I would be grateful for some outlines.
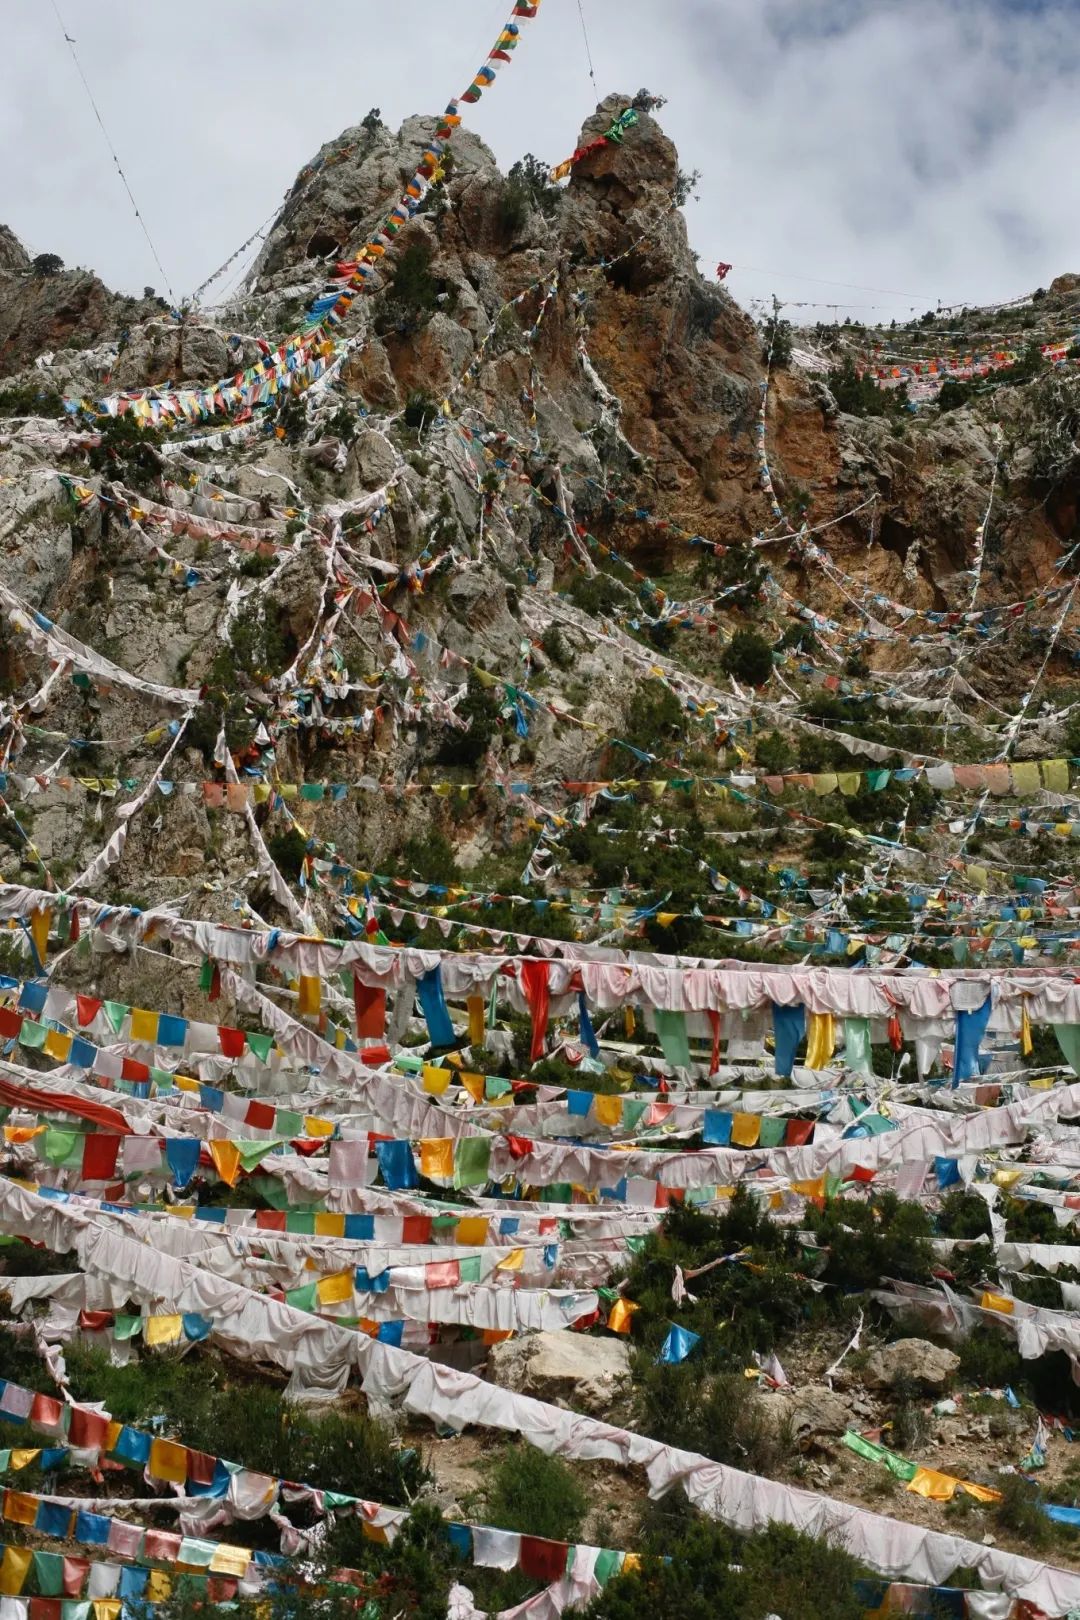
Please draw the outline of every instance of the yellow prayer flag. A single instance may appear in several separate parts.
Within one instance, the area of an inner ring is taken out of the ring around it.
[[[178,1342],[182,1332],[182,1318],[180,1314],[148,1317],[145,1322],[144,1331],[144,1342],[150,1347],[163,1347]],[[166,1443],[155,1441],[154,1445]]]
[[[319,1305],[324,1306],[351,1303],[353,1296],[353,1272],[349,1270],[321,1278],[316,1285],[316,1292]]]
[[[329,1137],[333,1134],[335,1127],[334,1122],[314,1116],[304,1116],[304,1127],[305,1135],[309,1137]]]
[[[145,1591],[145,1600],[150,1603],[166,1602],[172,1593],[173,1583],[171,1578],[165,1571],[151,1570]]]
[[[151,1443],[148,1470],[152,1477],[180,1484],[186,1482],[188,1467],[188,1452],[186,1446],[170,1440],[155,1438]],[[150,1318],[147,1327],[156,1320],[172,1320],[169,1318]],[[149,1343],[149,1331],[146,1336]]]
[[[94,1620],[119,1620],[122,1608],[122,1600],[116,1598],[94,1599],[91,1605],[93,1610]]]
[[[592,1107],[593,1114],[598,1122],[608,1127],[618,1127],[622,1121],[623,1102],[620,1096],[604,1095],[599,1094],[594,1096]]]
[[[731,1144],[741,1147],[752,1148],[757,1144],[760,1134],[761,1120],[759,1115],[738,1112],[733,1115],[731,1138]]]
[[[344,1213],[326,1212],[317,1212],[314,1217],[314,1228],[316,1236],[336,1237],[344,1237],[345,1229],[345,1217]]]
[[[806,1064],[808,1068],[818,1070],[827,1068],[832,1059],[835,1042],[833,1017],[831,1013],[821,1013],[811,1012],[808,1019]]]
[[[1022,1055],[1027,1056],[1032,1052],[1033,1045],[1030,1022],[1026,997],[1021,1002],[1020,1050]]]
[[[467,1216],[459,1220],[456,1231],[456,1243],[463,1247],[480,1247],[486,1245],[490,1222],[487,1216]]]
[[[10,1452],[10,1466],[13,1471],[17,1471],[34,1462],[40,1455],[40,1448],[12,1448]]]
[[[239,1578],[246,1574],[251,1556],[248,1549],[224,1543],[217,1543],[209,1568],[211,1573]]]
[[[67,1061],[73,1042],[73,1037],[69,1034],[64,1034],[50,1029],[46,1035],[43,1049],[47,1055],[61,1062]]]
[[[420,1140],[420,1164],[421,1174],[430,1179],[439,1179],[452,1178],[454,1171],[454,1141],[450,1138],[430,1138]]]
[[[461,1084],[477,1104],[484,1102],[485,1086],[485,1077],[481,1074],[462,1072],[460,1076]]]
[[[240,1165],[240,1154],[237,1145],[229,1140],[212,1139],[207,1144],[219,1176],[229,1187],[235,1186],[239,1175]]]
[[[522,1269],[524,1264],[525,1252],[524,1248],[516,1248],[508,1252],[498,1263],[496,1269],[500,1271],[518,1271]]]
[[[6,1521],[26,1526],[32,1526],[35,1521],[38,1506],[37,1497],[10,1489],[4,1492],[3,1501],[3,1516]]]
[[[984,1290],[979,1301],[981,1308],[1012,1316],[1015,1309],[1015,1302],[1013,1298]]]
[[[450,1085],[451,1075],[449,1070],[430,1064],[424,1063],[422,1070],[422,1088],[425,1093],[432,1095],[441,1095],[445,1093]]]
[[[907,1484],[906,1489],[929,1500],[942,1501],[951,1501],[956,1491],[958,1482],[955,1478],[924,1467],[918,1467],[915,1474]]]
[[[132,1041],[138,1041],[156,1045],[159,1026],[159,1016],[156,1012],[133,1007],[130,1016],[130,1037]]]
[[[483,1045],[485,1038],[485,1001],[483,996],[477,995],[470,995],[466,1002],[468,1014],[468,1038],[471,1045]]]
[[[46,908],[36,908],[31,912],[29,920],[30,932],[39,959],[43,965],[46,959],[48,940],[51,922],[51,912]]]
[[[626,1335],[630,1334],[630,1325],[632,1314],[639,1309],[639,1305],[619,1297],[614,1303],[610,1312],[607,1324],[608,1329],[617,1333]]]
[[[321,1008],[321,980],[316,976],[301,974],[299,981],[298,1010],[301,1015],[317,1015]]]
[[[2,1562],[0,1562],[0,1596],[18,1596],[21,1592],[33,1559],[33,1549],[9,1546],[4,1549]]]

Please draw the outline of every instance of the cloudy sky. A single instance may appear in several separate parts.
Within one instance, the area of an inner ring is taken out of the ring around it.
[[[941,302],[1004,300],[1080,266],[1080,37],[1074,0],[725,0],[582,0],[599,89],[632,93],[643,85],[670,98],[661,117],[689,169],[700,169],[699,200],[690,207],[691,240],[708,270],[721,258],[736,265],[728,284],[737,297],[829,302],[869,319],[903,317]],[[469,82],[509,9],[509,0],[447,0],[435,6],[353,0],[158,0],[3,0],[9,67],[0,104],[0,216],[34,252],[52,250],[126,292],[164,283],[118,177],[60,28],[58,7],[177,297],[189,293],[275,209],[297,170],[321,145],[376,104],[389,124],[413,112],[437,112]],[[544,0],[511,65],[467,120],[507,165],[527,150],[554,162],[572,151],[581,120],[594,106],[577,0]]]

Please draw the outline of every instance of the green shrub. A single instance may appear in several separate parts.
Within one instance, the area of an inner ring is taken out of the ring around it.
[[[651,1351],[635,1358],[635,1421],[642,1431],[661,1442],[707,1456],[710,1460],[761,1475],[771,1475],[790,1458],[793,1448],[790,1426],[777,1426],[758,1404],[742,1372],[703,1374],[694,1358],[677,1365],[657,1364]],[[722,1332],[723,1323],[715,1323],[711,1331],[715,1334]],[[770,1279],[774,1288],[780,1283],[775,1275]]]
[[[574,575],[566,591],[572,603],[582,611],[593,616],[609,616],[627,609],[629,598],[627,588],[608,574],[600,573],[590,576],[583,572]]]
[[[411,243],[397,258],[383,304],[376,321],[376,328],[382,335],[395,330],[405,335],[414,333],[427,324],[440,306],[449,313],[456,307],[457,291],[456,286],[432,274],[434,250],[424,238]]]
[[[877,1288],[885,1276],[921,1283],[929,1281],[934,1260],[931,1242],[932,1225],[928,1212],[915,1203],[900,1200],[894,1193],[886,1192],[863,1204],[848,1200],[832,1200],[822,1209],[812,1208],[807,1211],[807,1223],[819,1243],[829,1249],[820,1277],[846,1291],[859,1291]]]
[[[936,1221],[938,1231],[942,1236],[955,1239],[971,1239],[992,1235],[987,1202],[977,1194],[956,1187],[943,1199]]]
[[[757,600],[768,571],[759,551],[748,545],[735,543],[718,551],[708,548],[703,550],[695,568],[695,578],[698,583],[725,594],[725,604],[735,607],[749,607]]]
[[[26,385],[11,387],[0,391],[0,416],[30,416],[59,417],[63,412],[63,397],[55,390]]]
[[[8,1326],[0,1325],[0,1366],[4,1378],[18,1384],[50,1394],[56,1393],[55,1385],[35,1347],[32,1339],[18,1337]],[[0,1292],[3,1292],[4,1278],[0,1275]],[[20,1440],[19,1445],[28,1443]]]
[[[868,371],[859,374],[852,356],[848,353],[839,369],[828,371],[827,382],[839,409],[845,413],[861,417],[893,415],[899,413],[907,404],[907,385],[892,389],[882,389]]]
[[[469,730],[447,729],[442,734],[436,757],[436,763],[473,769],[486,754],[498,731],[501,705],[500,688],[488,688],[481,682],[475,670],[469,670],[466,695],[457,710],[458,716],[468,722]]]
[[[722,668],[736,679],[755,688],[763,686],[771,676],[773,665],[773,653],[769,643],[755,631],[747,629],[737,630],[724,650],[721,659]]]
[[[780,1614],[787,1620],[862,1620],[864,1610],[853,1583],[862,1572],[856,1561],[841,1549],[778,1524],[745,1539],[713,1521],[701,1517],[675,1539],[664,1539],[644,1557],[641,1568],[616,1576],[584,1612],[583,1620],[641,1620],[648,1615],[676,1620],[764,1620],[765,1615]]]
[[[573,655],[558,624],[551,623],[545,629],[541,637],[541,648],[550,661],[559,668],[565,670],[573,664]]]
[[[682,706],[671,688],[659,680],[647,679],[637,683],[625,722],[623,740],[642,751],[663,755],[682,734],[684,719]]]
[[[296,827],[290,827],[286,830],[278,833],[265,840],[269,854],[283,876],[288,881],[295,883],[300,877],[307,850],[307,841]]]
[[[958,1375],[962,1382],[980,1388],[998,1388],[1016,1383],[1023,1375],[1023,1363],[1015,1347],[1015,1340],[990,1324],[982,1323],[975,1327],[956,1347],[960,1360]]]
[[[972,382],[949,377],[942,386],[937,399],[937,409],[943,413],[965,406],[974,395],[976,391]]]
[[[144,427],[129,413],[123,416],[106,419],[100,428],[100,443],[87,451],[89,464],[94,471],[124,482],[135,482],[140,476],[151,478],[156,476],[162,464],[156,448],[162,440],[161,432],[151,427]]]
[[[790,364],[793,350],[793,335],[791,323],[787,320],[770,317],[763,324],[763,334],[762,351],[763,359],[768,360],[771,352],[771,364],[774,369],[784,369]]]
[[[996,1506],[995,1515],[1000,1526],[1023,1539],[1032,1548],[1046,1547],[1052,1536],[1052,1523],[1040,1509],[1038,1501],[1038,1489],[1019,1475],[1002,1475],[997,1483],[1001,1493],[1001,1499]]]
[[[532,212],[537,210],[549,219],[559,210],[562,194],[561,189],[550,181],[550,167],[530,153],[512,165],[503,187],[499,205],[500,217],[504,230],[512,236],[519,232]]]
[[[795,764],[795,755],[788,741],[774,730],[763,734],[759,734],[755,741],[755,763],[760,770],[767,774],[781,775],[793,771]]]
[[[423,837],[411,837],[401,848],[398,858],[399,864],[406,869],[411,877],[424,881],[450,885],[457,880],[459,873],[454,847],[440,829],[433,828]]]
[[[306,404],[300,396],[290,395],[285,400],[277,413],[277,424],[282,430],[285,440],[289,445],[296,446],[304,443],[308,437],[309,427]]]
[[[479,1494],[485,1523],[501,1528],[555,1540],[574,1542],[578,1539],[590,1506],[589,1496],[571,1467],[559,1458],[547,1455],[525,1441],[503,1449],[486,1477]]]
[[[114,1368],[102,1352],[74,1344],[65,1349],[74,1397],[78,1400],[101,1400],[117,1420],[144,1427],[157,1413],[167,1412],[169,1432],[185,1444],[266,1473],[344,1493],[390,1502],[403,1502],[417,1491],[426,1476],[415,1452],[396,1449],[388,1429],[359,1412],[333,1411],[314,1419],[282,1399],[281,1389],[268,1384],[234,1381],[226,1367],[209,1354],[185,1356],[154,1355]]]

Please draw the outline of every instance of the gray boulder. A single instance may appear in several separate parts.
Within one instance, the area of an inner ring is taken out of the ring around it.
[[[912,1379],[927,1390],[941,1390],[948,1384],[959,1368],[961,1358],[953,1352],[921,1339],[903,1339],[888,1345],[871,1356],[863,1372],[863,1380],[870,1388],[889,1388],[902,1379]]]
[[[606,1413],[614,1401],[630,1391],[630,1361],[628,1347],[615,1339],[599,1339],[567,1331],[531,1333],[492,1347],[488,1357],[487,1376],[494,1384],[589,1414]]]

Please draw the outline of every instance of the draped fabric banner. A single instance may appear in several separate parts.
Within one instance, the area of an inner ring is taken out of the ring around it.
[[[745,1532],[779,1519],[809,1533],[841,1537],[850,1555],[884,1575],[938,1584],[959,1566],[973,1568],[984,1582],[1062,1615],[1080,1603],[1080,1575],[956,1536],[889,1519],[826,1497],[749,1474],[489,1384],[472,1376],[335,1327],[216,1278],[188,1262],[171,1259],[130,1238],[94,1224],[94,1218],[0,1181],[0,1231],[28,1236],[59,1253],[74,1249],[84,1270],[122,1282],[148,1299],[168,1295],[177,1310],[197,1311],[214,1322],[214,1335],[232,1353],[249,1357],[262,1354],[290,1370],[307,1388],[343,1389],[353,1368],[361,1371],[364,1389],[459,1430],[471,1422],[520,1434],[547,1452],[646,1468],[652,1495],[658,1497],[680,1483],[695,1506]]]

